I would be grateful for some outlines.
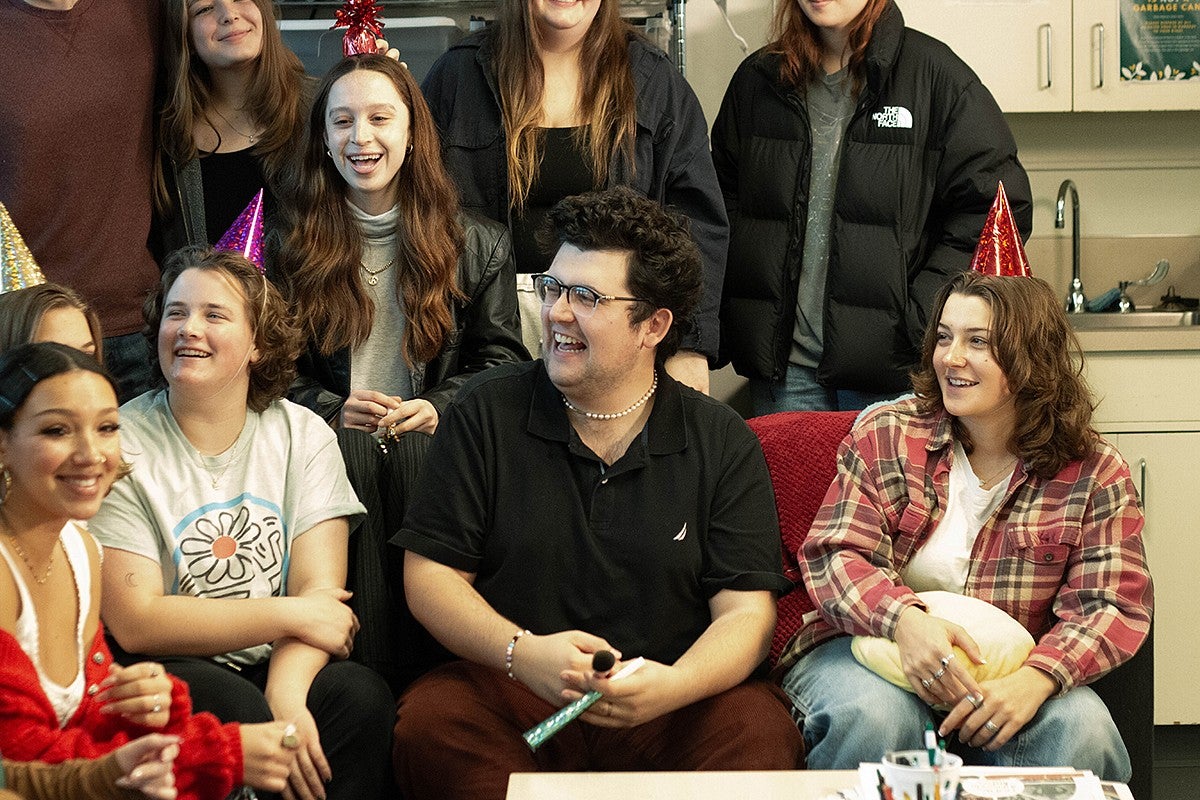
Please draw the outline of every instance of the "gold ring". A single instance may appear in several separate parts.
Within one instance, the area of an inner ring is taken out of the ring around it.
[[[285,727],[281,742],[281,746],[287,749],[298,749],[300,745],[300,741],[296,733],[296,726],[293,724],[289,724]]]

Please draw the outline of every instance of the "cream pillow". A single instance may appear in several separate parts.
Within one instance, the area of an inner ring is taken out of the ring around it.
[[[1035,643],[1028,631],[1004,611],[980,599],[945,591],[925,591],[916,594],[927,607],[929,615],[953,622],[963,627],[977,643],[987,663],[974,664],[959,647],[953,647],[957,659],[978,682],[1000,678],[1011,674],[1025,662]],[[883,637],[855,636],[852,641],[852,652],[859,663],[899,687],[909,691],[914,691],[902,669],[898,646],[894,641]]]

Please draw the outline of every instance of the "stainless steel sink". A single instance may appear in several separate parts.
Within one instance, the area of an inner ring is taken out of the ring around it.
[[[1137,329],[1142,328],[1168,328],[1184,326],[1200,325],[1200,311],[1135,311],[1127,313],[1085,313],[1067,314],[1075,330]]]

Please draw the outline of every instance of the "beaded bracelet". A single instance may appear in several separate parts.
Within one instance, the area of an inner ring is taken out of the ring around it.
[[[508,677],[513,680],[516,680],[513,671],[513,652],[518,640],[523,636],[531,632],[526,629],[522,629],[516,631],[506,647],[505,658],[505,664]]]

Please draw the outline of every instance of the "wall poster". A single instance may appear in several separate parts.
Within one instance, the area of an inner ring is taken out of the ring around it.
[[[1120,74],[1123,81],[1200,80],[1200,0],[1120,0]]]

